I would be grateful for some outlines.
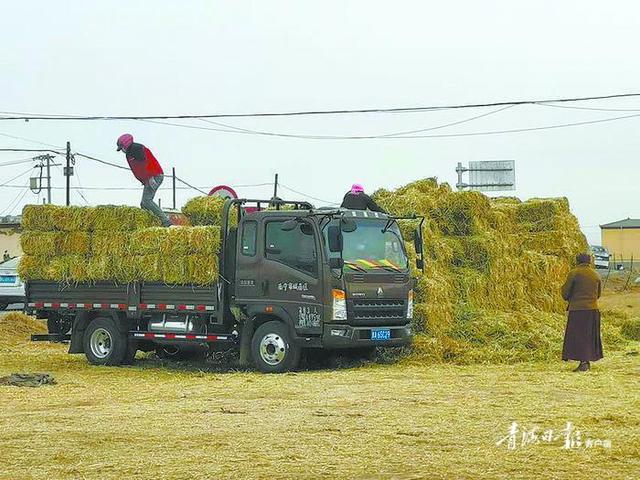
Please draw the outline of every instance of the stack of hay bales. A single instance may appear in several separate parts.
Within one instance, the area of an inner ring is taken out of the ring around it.
[[[212,225],[170,229],[159,227],[159,221],[149,213],[138,208],[122,206],[76,207],[64,207],[52,205],[30,205],[23,208],[23,232],[21,242],[24,253],[19,266],[19,275],[25,280],[46,280],[67,283],[110,281],[118,283],[128,283],[136,281],[159,282],[188,285],[208,285],[217,281],[218,267],[217,255],[220,244],[220,227]]]
[[[424,360],[451,360],[461,363],[557,358],[562,345],[565,303],[559,292],[577,253],[587,252],[588,246],[566,199],[533,199],[525,202],[512,198],[491,199],[478,192],[455,192],[446,184],[439,184],[433,179],[424,179],[392,191],[378,190],[374,199],[391,213],[398,215],[420,214],[426,217],[423,234],[425,250],[425,274],[413,270],[419,277],[415,295],[414,328],[423,334],[416,338],[416,355]],[[405,238],[409,239],[416,222],[400,222]],[[615,343],[620,339],[619,332],[608,332],[604,333]],[[413,245],[408,243],[407,247],[412,257]]]

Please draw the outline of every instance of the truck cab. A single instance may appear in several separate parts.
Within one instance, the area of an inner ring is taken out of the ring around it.
[[[239,214],[237,227],[226,225],[224,265],[221,270],[228,273],[224,280],[230,307],[236,307],[244,318],[243,329],[253,331],[251,353],[258,367],[266,372],[292,368],[286,358],[297,364],[300,349],[343,349],[408,345],[411,340],[411,323],[413,312],[413,284],[403,238],[395,218],[384,213],[339,209],[287,209],[283,207]]]

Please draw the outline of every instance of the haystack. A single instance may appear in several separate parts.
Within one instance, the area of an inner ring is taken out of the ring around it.
[[[220,226],[181,227],[173,229],[158,227],[159,221],[147,212],[131,207],[116,206],[84,207],[65,207],[49,205],[28,205],[23,211],[23,233],[21,242],[24,253],[19,266],[19,273],[24,280],[45,280],[66,283],[109,281],[124,284],[139,281],[189,285],[208,285],[217,282],[218,254],[220,243]]]
[[[565,304],[558,291],[573,263],[576,254],[587,250],[588,246],[566,199],[535,199],[524,202],[514,198],[491,199],[478,192],[455,192],[446,184],[440,184],[434,179],[424,179],[399,188],[395,191],[379,190],[374,195],[376,201],[390,212],[397,215],[424,214],[425,273],[419,277],[415,293],[414,326],[419,333],[416,343],[416,354],[434,359],[460,362],[493,361],[512,361],[551,357],[559,351],[563,330]],[[405,238],[410,238],[415,222],[400,222]],[[415,257],[412,244],[407,243],[407,247],[411,257]],[[610,337],[617,339],[619,335],[615,333]]]

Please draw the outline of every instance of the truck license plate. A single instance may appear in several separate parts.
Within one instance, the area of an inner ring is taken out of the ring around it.
[[[16,281],[16,276],[0,276],[0,283],[7,284],[14,284]]]
[[[372,329],[371,332],[371,340],[390,340],[391,338],[391,333],[390,329]]]

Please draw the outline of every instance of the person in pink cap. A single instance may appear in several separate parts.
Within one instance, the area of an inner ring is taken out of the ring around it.
[[[148,148],[139,143],[135,143],[132,134],[123,134],[117,140],[117,151],[123,151],[125,155],[130,168],[135,177],[141,182],[144,187],[140,207],[149,211],[161,220],[162,224],[167,227],[172,225],[171,221],[158,205],[154,201],[155,194],[162,183],[164,178],[163,170],[156,158]]]
[[[372,198],[365,193],[362,185],[355,182],[352,186],[350,191],[346,193],[341,204],[341,208],[356,210],[369,210],[383,213],[387,213],[384,209],[379,206]]]

